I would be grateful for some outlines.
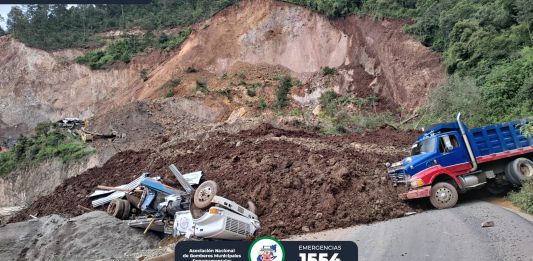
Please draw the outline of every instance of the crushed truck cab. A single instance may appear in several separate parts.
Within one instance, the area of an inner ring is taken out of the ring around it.
[[[460,119],[459,113],[456,122],[432,125],[423,133],[411,147],[411,156],[393,164],[387,163],[389,176],[394,185],[402,185],[407,186],[407,192],[400,194],[400,198],[405,200],[419,198],[429,197],[432,205],[438,208],[446,208],[453,207],[457,202],[459,194],[472,189],[486,186],[490,193],[499,194],[504,192],[511,186],[520,186],[525,180],[533,179],[533,138],[524,136],[520,131],[520,127],[528,123],[528,120],[515,121],[495,124],[469,129]]]

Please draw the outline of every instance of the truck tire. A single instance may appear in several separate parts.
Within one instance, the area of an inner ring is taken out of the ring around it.
[[[109,204],[107,209],[107,213],[112,216],[117,218],[122,219],[123,214],[125,205],[124,206],[124,202],[120,199],[113,199]]]
[[[433,206],[438,209],[443,209],[450,208],[456,205],[458,198],[458,192],[455,186],[447,182],[439,182],[432,186],[431,190],[430,201]]]
[[[533,179],[533,162],[525,158],[517,158],[510,163],[508,167],[510,168],[510,173],[515,179],[518,183],[517,185],[518,185],[524,182],[524,181]]]
[[[124,207],[121,219],[123,220],[127,220],[130,214],[131,209],[131,205],[129,201],[127,200],[120,200],[123,202],[124,206]]]
[[[204,209],[210,206],[212,200],[216,195],[218,191],[218,187],[217,183],[211,180],[210,180],[203,182],[196,190],[194,194],[194,205],[200,209]]]
[[[521,184],[519,180],[516,178],[515,177],[511,170],[511,168],[512,162],[509,162],[506,166],[504,171],[506,179],[506,180],[514,186],[518,186]]]
[[[509,183],[505,182],[500,182],[493,180],[494,181],[489,181],[486,186],[486,190],[492,195],[497,196],[501,196],[506,195],[510,188]]]

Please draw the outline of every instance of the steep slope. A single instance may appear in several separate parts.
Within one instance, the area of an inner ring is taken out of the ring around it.
[[[137,88],[134,97],[140,99],[157,96],[161,85],[173,77],[181,76],[187,81],[182,86],[192,86],[195,79],[187,76],[183,71],[189,67],[204,69],[214,77],[227,72],[240,72],[244,64],[255,65],[281,66],[289,70],[292,75],[305,82],[310,81],[323,66],[340,67],[340,80],[335,82],[333,88],[342,93],[359,91],[364,93],[373,92],[381,95],[403,108],[410,110],[421,104],[428,91],[444,82],[445,73],[439,56],[402,32],[402,21],[378,21],[367,18],[351,17],[332,21],[305,8],[275,1],[242,1],[239,5],[228,8],[197,27],[197,31],[184,43],[179,53],[154,71],[150,80]],[[194,92],[194,88],[189,88],[189,93]]]
[[[86,118],[94,115],[100,105],[107,101],[109,97],[120,93],[134,82],[140,80],[139,70],[157,59],[139,59],[123,69],[114,69],[106,71],[92,71],[87,67],[73,63],[74,58],[82,54],[80,50],[67,50],[55,52],[48,52],[27,47],[21,43],[6,36],[0,38],[0,136],[5,139],[25,131],[39,122],[50,120],[56,120],[63,117],[75,117]],[[8,127],[17,126],[18,131],[8,131]]]
[[[27,47],[6,36],[0,38],[0,133],[0,139],[4,141],[25,132],[40,121],[55,120],[67,116],[85,118],[134,101],[159,98],[169,91],[180,96],[197,96],[196,81],[205,81],[210,90],[221,91],[230,89],[241,94],[236,100],[217,97],[204,98],[216,104],[225,103],[231,108],[249,107],[256,106],[259,97],[251,98],[246,96],[246,88],[232,83],[236,80],[221,76],[242,74],[264,85],[262,96],[274,99],[277,82],[272,79],[279,74],[289,74],[299,79],[304,84],[292,94],[294,99],[304,105],[316,102],[322,91],[332,88],[339,93],[353,93],[360,96],[379,95],[390,106],[410,111],[421,104],[429,90],[444,82],[444,69],[438,56],[402,32],[402,22],[353,17],[332,20],[299,6],[271,0],[265,1],[244,1],[223,10],[210,19],[195,26],[195,31],[181,47],[168,53],[153,50],[132,60],[129,64],[116,66],[111,69],[95,71],[72,61],[83,52],[79,50],[65,50],[57,52],[47,52]],[[321,67],[338,67],[338,74],[327,81],[322,80]],[[165,83],[174,78],[181,78],[181,84],[171,91],[163,88]],[[150,72],[148,81],[141,80],[140,71],[146,69]],[[198,69],[199,73],[186,73],[189,67]]]

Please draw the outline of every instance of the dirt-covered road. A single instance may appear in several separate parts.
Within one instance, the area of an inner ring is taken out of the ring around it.
[[[219,184],[221,194],[243,205],[250,199],[256,204],[262,227],[259,235],[273,235],[281,238],[291,235],[386,220],[402,216],[414,208],[398,199],[396,190],[387,179],[385,162],[398,160],[412,141],[413,133],[384,128],[363,133],[344,136],[322,136],[308,132],[283,130],[266,124],[254,129],[235,134],[212,133],[200,139],[168,147],[164,149],[120,152],[100,168],[94,168],[81,175],[68,179],[50,195],[40,198],[11,221],[17,222],[28,219],[30,215],[44,216],[52,214],[75,216],[84,213],[77,205],[90,207],[90,200],[85,196],[92,192],[98,184],[114,186],[127,183],[146,171],[155,176],[161,176],[168,185],[180,187],[167,167],[173,163],[184,172],[203,170],[206,178],[214,180]]]
[[[475,200],[468,202],[464,202],[451,209],[429,211],[411,216],[377,223],[304,235],[291,238],[291,240],[350,240],[357,243],[359,251],[359,260],[363,261],[370,260],[514,260],[533,261],[533,222],[515,213],[496,205],[482,201]],[[482,228],[481,224],[487,221],[493,221],[495,226]]]

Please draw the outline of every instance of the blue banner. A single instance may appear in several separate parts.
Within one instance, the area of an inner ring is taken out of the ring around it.
[[[177,244],[175,250],[175,260],[186,261],[358,261],[358,249],[356,244],[351,241],[280,241],[272,237],[263,237],[253,241],[184,241]]]

